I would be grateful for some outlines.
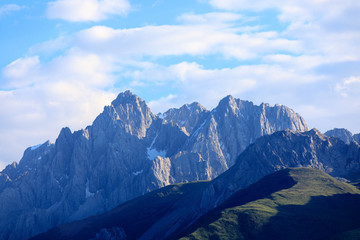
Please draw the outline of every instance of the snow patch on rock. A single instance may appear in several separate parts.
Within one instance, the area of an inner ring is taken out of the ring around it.
[[[90,192],[89,189],[89,181],[86,182],[86,187],[85,191],[86,197],[87,198],[94,196],[95,194]]]
[[[143,173],[143,168],[142,170],[131,173],[136,176],[142,173]]]
[[[153,146],[158,136],[157,134],[156,136],[150,146],[150,147],[147,148],[147,151],[148,159],[153,161],[157,156],[159,156],[165,158],[167,152],[163,150],[160,151],[155,148],[153,148]]]
[[[31,150],[35,150],[39,148],[42,144],[38,144],[38,145],[33,146],[32,145]]]
[[[166,156],[166,151],[163,150],[159,151],[156,149],[147,148],[147,151],[148,157],[150,160],[154,160],[155,158],[159,156],[163,158],[167,157]]]

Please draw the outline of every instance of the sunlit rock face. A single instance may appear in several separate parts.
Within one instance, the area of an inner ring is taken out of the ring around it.
[[[306,131],[308,128],[303,118],[289,108],[279,105],[271,106],[264,104],[257,106],[252,103],[228,96],[220,101],[219,105],[211,111],[207,110],[198,103],[187,104],[178,109],[171,109],[161,115],[154,115],[144,101],[129,91],[118,94],[118,96],[95,120],[92,125],[84,129],[73,132],[68,128],[63,128],[54,144],[46,143],[26,150],[19,164],[15,163],[6,167],[0,174],[0,239],[25,239],[57,225],[107,211],[121,203],[150,191],[173,183],[213,179],[234,165],[236,158],[250,144],[260,137],[281,130]]]

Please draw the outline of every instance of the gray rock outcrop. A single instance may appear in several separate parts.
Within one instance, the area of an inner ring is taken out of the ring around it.
[[[123,202],[153,190],[173,183],[213,179],[234,165],[237,156],[259,137],[286,128],[296,131],[306,131],[308,128],[303,118],[287,107],[278,105],[272,107],[267,104],[257,106],[250,102],[236,99],[230,96],[223,99],[215,109],[208,111],[199,104],[195,103],[167,111],[162,118],[153,114],[143,100],[127,91],[118,96],[95,120],[92,125],[84,129],[73,132],[68,128],[63,128],[54,144],[46,143],[26,150],[19,164],[15,163],[6,167],[0,174],[0,239],[25,239],[62,223],[105,212]]]
[[[348,130],[343,128],[335,128],[333,129],[328,131],[324,133],[326,135],[330,137],[335,137],[339,138],[347,144],[349,144],[353,141],[355,141],[357,142],[354,137],[352,133]]]

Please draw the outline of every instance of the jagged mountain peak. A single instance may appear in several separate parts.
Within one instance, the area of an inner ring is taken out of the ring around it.
[[[200,104],[201,103],[194,101],[196,102],[194,102],[190,104],[185,104],[183,105],[179,108],[172,108],[163,113],[163,114],[165,117],[169,114],[173,114],[174,112],[185,111],[193,113],[197,111],[207,111],[207,109]]]
[[[237,105],[237,101],[236,100],[233,96],[229,95],[227,96],[220,100],[220,101],[217,107],[215,108],[217,109],[231,106],[235,106]]]
[[[316,128],[312,128],[309,132],[315,135],[321,136],[323,139],[325,137],[323,133],[320,132],[322,131],[320,131]]]
[[[190,112],[199,111],[206,111],[206,108],[202,106],[199,102],[194,102],[190,104],[185,104],[181,107],[179,108],[185,110],[189,110]]]
[[[149,127],[153,121],[157,118],[151,111],[147,104],[141,98],[134,94],[129,90],[120,93],[114,101],[112,101],[111,105],[105,107],[103,113],[98,116],[94,122],[93,126],[98,132],[100,128],[103,131],[108,131],[109,126],[113,126],[117,125],[121,127],[121,128],[125,128],[125,132],[129,133],[138,137],[138,138],[142,138],[146,136],[146,132]]]
[[[118,105],[129,104],[137,104],[142,101],[137,95],[132,93],[130,90],[127,90],[124,92],[119,93],[116,99],[112,101],[111,105],[115,107],[120,106]]]
[[[41,166],[41,161],[43,156],[49,152],[49,151],[53,146],[49,140],[48,140],[42,144],[34,145],[36,146],[29,147],[25,150],[22,158],[19,163],[15,162],[14,162],[6,167],[1,173],[2,174],[7,176],[8,181],[15,181],[25,175],[34,170],[39,166]],[[3,188],[1,181],[0,182],[0,193],[2,190],[2,186]]]
[[[186,104],[178,109],[171,109],[163,114],[163,120],[156,117],[143,100],[128,90],[119,94],[110,106],[106,106],[103,111],[95,120],[92,125],[83,130],[73,132],[68,128],[63,128],[55,144],[43,151],[32,151],[33,155],[29,155],[29,161],[37,163],[35,167],[30,165],[21,172],[17,171],[9,175],[5,173],[0,179],[0,205],[4,206],[3,215],[13,215],[12,222],[0,221],[0,239],[11,235],[11,239],[23,239],[58,224],[105,211],[125,201],[168,184],[215,178],[233,165],[238,155],[258,137],[288,128],[299,131],[307,127],[299,115],[284,111],[279,114],[275,111],[265,111],[251,102],[239,100],[229,96],[223,99],[219,106],[223,104],[225,111],[211,112],[207,110],[197,102]],[[37,223],[17,222],[17,219],[35,219],[39,219]],[[23,199],[24,194],[28,196],[29,202]],[[18,180],[9,183],[8,178]],[[33,212],[34,206],[40,212]],[[19,165],[28,160],[22,159]],[[228,114],[233,109],[235,114]],[[50,223],[48,219],[56,219]],[[36,227],[28,228],[31,224]],[[13,202],[19,203],[14,206]]]
[[[262,104],[259,106],[255,105],[252,101],[242,100],[238,98],[235,98],[231,95],[229,95],[224,98],[220,100],[219,104],[212,111],[213,113],[217,115],[221,115],[230,113],[236,115],[236,116],[240,114],[241,116],[240,112],[248,111],[253,111],[254,108],[264,109],[270,106],[268,105],[270,104]]]
[[[264,103],[264,102],[259,105],[255,105],[252,101],[243,100],[238,98],[235,98],[231,95],[229,95],[224,98],[220,100],[219,104],[217,106],[213,111],[214,112],[223,112],[228,113],[230,108],[232,112],[236,113],[240,111],[245,111],[248,109],[253,108],[257,108],[261,109],[258,111],[263,112],[270,111],[274,112],[278,115],[282,114],[280,113],[287,114],[293,114],[295,118],[296,117],[300,117],[300,115],[290,108],[284,105],[278,104],[276,104],[272,106],[268,103]],[[303,123],[305,123],[304,119],[303,121],[302,119]],[[304,129],[305,131],[309,129]]]
[[[126,91],[121,93],[120,93],[115,100],[112,101],[111,106],[115,108],[117,112],[122,111],[127,111],[128,113],[134,111],[142,113],[144,116],[148,114],[154,117],[154,115],[144,100],[143,100],[135,94],[134,94],[129,90]]]
[[[65,127],[63,128],[62,128],[59,134],[58,139],[61,138],[69,138],[72,134],[71,129],[69,127]]]
[[[246,105],[253,106],[254,106],[254,103],[251,101],[245,100],[238,98],[236,98],[231,95],[227,95],[226,97],[222,98],[219,102],[219,103],[217,107],[226,106],[237,106],[239,107],[243,105],[244,106],[248,106]],[[267,104],[266,102],[265,104]]]
[[[194,102],[190,104],[185,104],[179,108],[172,108],[165,112],[162,116],[165,121],[170,122],[174,124],[180,126],[178,127],[183,128],[188,135],[192,134],[194,130],[198,127],[198,125],[202,123],[209,113],[209,111],[199,103],[198,102]]]
[[[221,102],[219,103],[224,102],[231,102],[235,100],[235,99],[232,95],[228,95],[219,101]]]
[[[73,144],[74,140],[73,135],[69,127],[65,127],[63,128],[62,128],[57,139],[55,143],[55,145],[58,150],[65,149]]]
[[[343,128],[335,128],[331,130],[329,130],[326,132],[324,134],[330,137],[335,137],[339,138],[347,144],[349,144],[353,141],[355,141],[355,140],[352,133],[348,130]]]

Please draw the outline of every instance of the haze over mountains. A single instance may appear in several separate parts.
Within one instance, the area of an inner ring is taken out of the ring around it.
[[[154,115],[143,100],[127,91],[118,96],[95,120],[92,125],[82,130],[73,132],[68,128],[63,128],[54,145],[47,142],[39,146],[28,148],[19,164],[15,163],[6,167],[0,174],[0,202],[3,207],[0,213],[0,225],[1,239],[21,239],[37,234],[57,225],[107,211],[121,203],[150,191],[174,183],[213,179],[231,167],[240,153],[258,137],[288,128],[295,131],[304,131],[308,130],[305,120],[291,109],[280,105],[271,106],[264,104],[257,106],[250,102],[241,100],[228,96],[221,100],[218,106],[211,111],[204,109],[198,102],[165,112],[162,117]]]

